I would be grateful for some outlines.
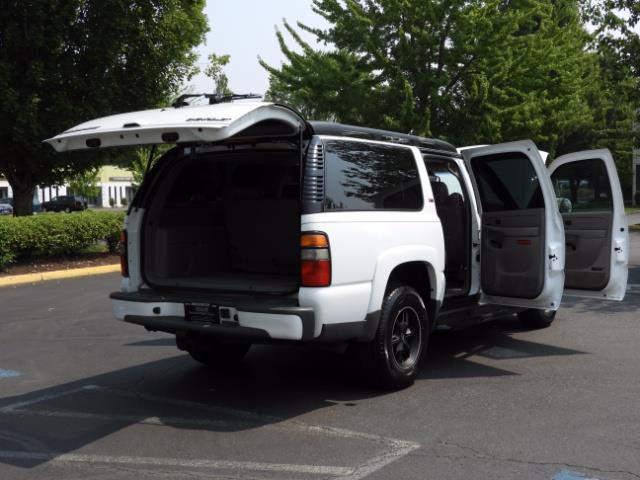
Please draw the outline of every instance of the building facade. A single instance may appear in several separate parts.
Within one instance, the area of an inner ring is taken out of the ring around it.
[[[100,194],[95,199],[88,199],[90,205],[98,207],[111,208],[124,207],[130,203],[134,195],[133,178],[131,171],[115,166],[108,165],[100,168],[98,174],[99,180],[98,185],[100,189]],[[74,194],[66,183],[61,185],[42,186],[38,186],[34,195],[34,204],[36,204],[48,201],[57,196]],[[13,197],[13,192],[9,183],[4,177],[0,176],[0,199],[9,198]]]

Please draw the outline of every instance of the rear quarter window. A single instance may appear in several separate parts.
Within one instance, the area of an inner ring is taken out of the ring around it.
[[[412,151],[408,148],[349,141],[331,140],[325,142],[326,153],[325,192],[325,211],[353,211],[386,210],[419,211],[423,206],[423,194],[416,162]]]

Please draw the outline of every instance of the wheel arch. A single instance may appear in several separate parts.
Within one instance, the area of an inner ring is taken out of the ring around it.
[[[405,247],[398,249],[391,250],[380,257],[377,263],[372,288],[372,293],[368,312],[375,312],[380,310],[385,297],[390,287],[399,284],[411,286],[417,290],[425,304],[432,325],[434,321],[444,293],[443,255],[438,256],[435,249],[425,246]]]

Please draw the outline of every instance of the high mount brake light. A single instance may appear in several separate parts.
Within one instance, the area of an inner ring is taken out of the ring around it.
[[[121,273],[123,277],[129,277],[128,262],[128,236],[126,230],[121,230],[120,241],[120,259]]]
[[[326,287],[331,285],[331,262],[329,242],[326,234],[321,232],[302,233],[300,240],[301,252],[301,285],[304,287]]]

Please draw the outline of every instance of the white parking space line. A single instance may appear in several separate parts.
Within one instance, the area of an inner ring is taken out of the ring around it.
[[[199,428],[242,427],[260,427],[371,442],[380,445],[381,451],[358,466],[348,467],[233,461],[199,460],[186,460],[171,458],[140,457],[12,451],[0,451],[0,458],[61,462],[170,466],[245,471],[264,471],[335,476],[348,480],[361,480],[397,460],[420,448],[420,444],[340,428],[306,424],[302,422],[240,410],[232,409],[190,401],[169,398],[93,385],[81,387],[42,396],[9,405],[0,409],[0,414],[52,417],[85,420],[122,421],[127,423],[163,426],[168,425]],[[29,409],[25,407],[81,392],[100,391],[105,393],[140,400],[144,400],[235,417],[239,420],[216,420],[176,417],[149,417],[112,413],[107,414],[45,409]]]
[[[354,472],[342,478],[345,480],[360,480],[369,476],[388,465],[409,454],[420,447],[420,445],[412,442],[403,442],[404,446],[399,445],[368,460],[368,461],[356,468]]]
[[[191,468],[244,471],[261,471],[295,473],[319,475],[329,475],[343,477],[352,474],[354,468],[310,465],[283,464],[256,462],[224,461],[208,460],[186,460],[174,458],[166,458],[119,456],[52,453],[25,452],[0,450],[0,458],[18,460],[29,460],[80,463],[99,463],[110,464]]]
[[[87,386],[82,386],[84,387],[80,387],[59,392],[40,396],[33,399],[15,403],[4,407],[0,409],[0,414],[8,414],[22,407],[44,402],[50,400],[59,398],[65,396],[71,395],[86,390]]]
[[[33,410],[27,409],[11,409],[9,410],[0,410],[0,414],[15,415],[26,416],[24,415],[57,418],[62,418],[82,420],[116,421],[126,422],[132,424],[136,424],[160,426],[165,426],[169,424],[182,427],[205,428],[246,428],[254,425],[246,422],[235,422],[223,420],[209,420],[169,417],[149,417],[111,413],[106,414],[44,409]]]

